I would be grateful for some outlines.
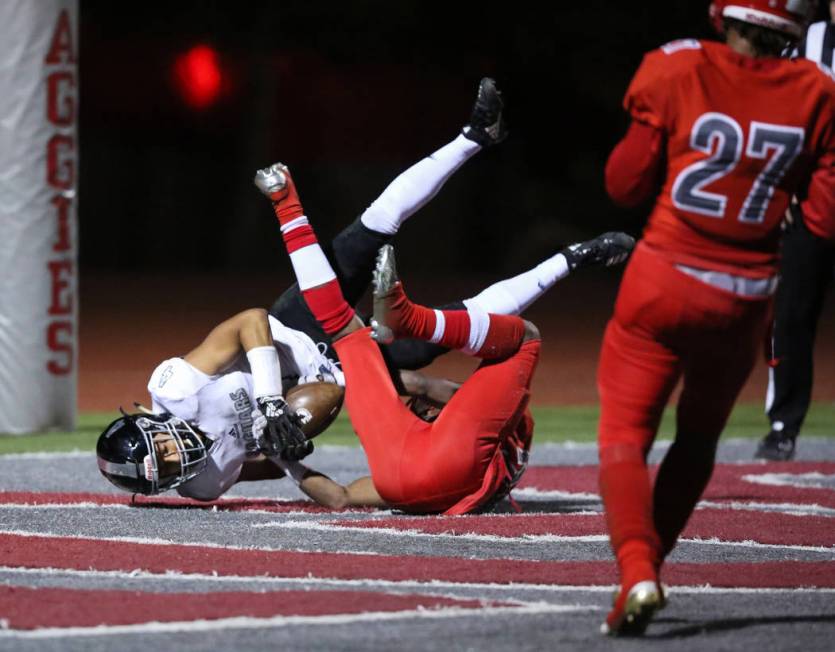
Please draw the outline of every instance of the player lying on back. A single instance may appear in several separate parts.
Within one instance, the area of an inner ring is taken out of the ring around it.
[[[127,491],[152,494],[175,488],[182,496],[205,500],[216,499],[238,481],[283,478],[284,470],[263,457],[262,452],[283,460],[281,466],[291,468],[302,489],[316,501],[332,507],[366,503],[363,495],[292,464],[312,449],[283,397],[295,384],[321,380],[343,384],[343,376],[328,346],[329,340],[308,309],[297,285],[283,294],[269,319],[261,309],[245,311],[216,327],[202,344],[183,358],[170,358],[156,367],[148,386],[154,415],[129,415],[113,423],[100,438],[99,464],[106,478]],[[491,79],[482,80],[471,119],[462,136],[406,171],[354,222],[335,238],[330,250],[337,274],[356,302],[369,283],[378,247],[392,237],[404,220],[435,195],[445,180],[482,146],[497,142],[505,135],[501,120],[502,101]],[[570,271],[587,265],[616,263],[625,259],[635,242],[624,234],[605,234],[589,242],[576,244],[524,273],[492,285],[473,298],[451,305],[504,314],[517,314]],[[435,408],[450,399],[458,384],[400,368],[420,369],[448,349],[435,343],[414,340],[394,342],[386,353],[392,378],[401,394],[418,399],[423,414],[427,405]],[[275,207],[279,216],[291,204],[289,200]]]
[[[610,538],[620,571],[621,591],[602,628],[608,634],[640,635],[664,600],[659,583],[660,567],[675,545],[711,476],[718,440],[737,397],[764,345],[776,286],[780,225],[793,192],[800,194],[803,217],[810,230],[831,239],[835,229],[835,82],[812,61],[780,59],[781,52],[802,34],[809,7],[805,0],[726,0],[713,6],[725,34],[725,43],[679,40],[647,54],[626,92],[625,105],[633,124],[610,156],[606,170],[606,189],[617,202],[629,205],[656,197],[648,224],[625,273],[614,310],[605,333],[598,370],[601,411],[599,426],[600,487]],[[664,408],[679,380],[684,381],[676,413],[676,434],[652,486],[646,463]]]

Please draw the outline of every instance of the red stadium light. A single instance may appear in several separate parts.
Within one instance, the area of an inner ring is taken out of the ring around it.
[[[178,57],[173,65],[173,77],[177,89],[186,103],[191,107],[197,109],[204,109],[214,104],[220,95],[222,83],[222,73],[217,52],[212,47],[205,45],[197,45]]]

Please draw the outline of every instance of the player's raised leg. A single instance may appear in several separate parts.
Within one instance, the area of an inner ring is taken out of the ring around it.
[[[271,200],[281,231],[302,295],[310,310],[317,319],[326,333],[331,336],[344,335],[362,326],[351,307],[344,299],[336,275],[319,244],[314,231],[305,214],[288,168],[279,162],[269,167],[257,171],[254,181],[256,186]]]
[[[535,267],[515,276],[494,283],[470,298],[437,306],[441,310],[468,310],[499,315],[519,315],[558,282],[574,271],[597,265],[613,265],[625,261],[634,247],[636,241],[626,233],[609,232],[588,241],[573,244],[540,263]],[[427,366],[450,349],[427,341],[409,338],[396,340],[383,346],[384,355],[392,369],[419,369]]]
[[[576,270],[598,265],[612,266],[624,262],[629,256],[635,245],[635,239],[627,234],[620,232],[608,232],[590,240],[573,244],[527,271],[515,276],[493,284],[471,298],[464,300],[463,305],[468,308],[478,308],[487,313],[506,315],[517,315],[521,313],[537,300],[557,282]]]
[[[517,351],[523,341],[534,337],[535,327],[517,316],[488,314],[478,309],[456,310],[437,310],[415,304],[407,298],[397,274],[393,246],[387,245],[380,249],[373,278],[374,290],[374,315],[372,321],[372,336],[377,342],[388,343],[397,338],[407,337],[425,340],[484,359],[498,359],[507,357]]]
[[[506,137],[506,131],[502,115],[503,100],[494,80],[485,77],[480,83],[478,93],[469,122],[457,138],[401,173],[368,208],[360,218],[363,225],[376,232],[391,235],[395,235],[404,222],[433,198],[455,171],[484,147],[498,143]]]
[[[502,117],[503,101],[494,81],[486,78],[481,81],[470,119],[458,137],[402,172],[364,212],[361,216],[346,227],[324,248],[334,270],[346,301],[353,307],[367,290],[377,251],[395,235],[403,223],[434,197],[453,174],[468,160],[483,148],[501,141],[507,134]],[[328,343],[318,324],[306,309],[297,287],[293,286],[285,291],[271,309],[271,313],[287,325],[312,335],[316,340]]]

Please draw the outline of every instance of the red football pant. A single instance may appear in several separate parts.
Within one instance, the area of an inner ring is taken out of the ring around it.
[[[771,298],[745,298],[713,287],[679,271],[643,243],[636,248],[623,279],[612,318],[605,333],[598,370],[598,387],[602,404],[599,428],[600,484],[612,546],[619,560],[624,586],[653,576],[643,576],[657,567],[676,542],[712,474],[716,445],[735,401],[762,349],[771,313]],[[678,401],[676,437],[660,468],[652,489],[645,458],[654,440],[663,410],[679,378],[683,378],[683,387]]]
[[[392,506],[414,513],[466,513],[486,502],[502,484],[507,474],[499,445],[520,426],[528,430],[517,437],[530,440],[532,421],[527,413],[530,383],[539,357],[540,340],[524,342],[515,354],[501,361],[483,362],[456,393],[434,422],[428,424],[410,411],[398,396],[378,347],[370,338],[366,327],[334,342],[346,379],[346,405],[354,428],[366,453],[375,487],[383,499]]]

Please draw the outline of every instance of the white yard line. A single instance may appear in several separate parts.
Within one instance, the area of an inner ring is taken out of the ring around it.
[[[85,501],[74,503],[0,503],[0,510],[7,509],[27,510],[54,509],[66,510],[73,509],[135,509],[133,505],[121,503],[109,503],[103,504]],[[195,509],[214,512],[226,512],[232,514],[254,514],[275,516],[278,514],[295,517],[302,517],[306,516],[322,518],[331,515],[318,512],[309,512],[301,510],[296,510],[284,512],[277,512],[273,510],[255,509],[226,509],[221,505],[210,508],[195,506]],[[146,509],[151,509],[141,503],[137,506]],[[162,505],[161,508],[167,508],[171,505]],[[332,516],[345,516],[339,513]]]
[[[799,473],[785,473],[772,473],[750,474],[742,476],[743,480],[756,484],[771,486],[786,486],[803,489],[807,488],[824,489],[832,490],[835,482],[835,474],[823,474],[819,472]]]
[[[169,545],[181,547],[194,547],[231,550],[274,552],[323,553],[334,554],[376,556],[382,553],[370,551],[327,551],[295,548],[260,546],[241,546],[202,541],[178,541],[169,539],[119,536],[70,535],[12,529],[1,529],[0,535],[4,534],[25,537],[41,537],[57,539],[72,539],[90,541],[104,541],[153,545]]]
[[[299,521],[287,520],[253,524],[252,528],[275,528],[330,532],[349,532],[371,534],[384,534],[396,537],[422,539],[437,539],[442,538],[457,541],[465,541],[520,544],[529,543],[590,543],[607,542],[609,539],[607,534],[595,535],[567,536],[550,534],[540,535],[505,536],[470,533],[455,534],[447,533],[435,533],[389,528],[359,527],[336,525],[312,521]],[[724,541],[717,538],[704,539],[698,538],[683,538],[678,541],[705,545],[730,546],[751,548],[792,550],[831,553],[835,551],[835,546],[825,547],[788,544],[768,544],[748,540],[742,541]]]
[[[789,503],[747,502],[736,501],[730,502],[700,501],[696,509],[739,510],[800,516],[835,517],[835,508],[826,507],[815,504]],[[330,520],[347,518],[361,514],[367,514],[373,519],[388,518],[395,515],[390,511],[361,512],[338,512],[326,513],[315,511],[294,510],[283,512],[261,509],[224,509],[222,504],[211,508],[212,512],[227,511],[231,513],[240,513],[276,516],[278,514],[294,518],[306,517]],[[42,509],[135,509],[132,505],[121,503],[110,503],[102,504],[89,501],[82,502],[12,503],[0,503],[0,510],[7,509],[33,510]],[[568,500],[585,499],[587,495],[562,492],[536,492],[536,490],[526,490],[525,497],[543,497]],[[549,515],[570,517],[577,516],[599,515],[603,512],[591,510],[583,510],[557,514],[550,512],[522,512],[523,516]],[[512,518],[516,514],[484,514],[479,517]],[[274,497],[269,500],[296,500],[290,497]],[[520,492],[514,491],[514,497],[520,497]],[[141,508],[152,509],[153,508],[140,504]],[[406,518],[416,519],[421,518],[414,516]]]
[[[502,584],[490,582],[459,582],[439,580],[401,580],[361,579],[355,580],[312,577],[280,577],[183,573],[171,571],[156,573],[137,569],[130,571],[110,571],[51,568],[33,568],[0,566],[0,578],[5,574],[56,577],[61,576],[78,579],[116,579],[123,581],[151,579],[155,581],[188,582],[198,581],[221,584],[239,583],[243,582],[262,585],[290,585],[306,587],[389,589],[450,590],[472,589],[514,592],[524,591],[545,592],[585,592],[610,594],[616,587],[615,585],[575,585],[515,583]],[[713,587],[709,585],[689,586],[666,587],[670,593],[695,594],[823,593],[835,595],[835,588],[826,587],[816,588],[809,587],[787,588]],[[452,593],[445,596],[459,599],[472,599],[468,596]]]
[[[41,639],[138,634],[153,634],[186,632],[190,633],[240,629],[252,630],[292,626],[335,625],[406,620],[426,620],[467,617],[491,617],[510,614],[514,616],[587,611],[598,611],[593,607],[578,605],[551,605],[544,602],[516,607],[490,607],[469,609],[456,607],[447,608],[417,609],[395,612],[368,612],[356,614],[339,614],[319,616],[278,616],[267,618],[239,617],[218,619],[160,623],[155,622],[132,625],[60,628],[45,628],[33,630],[18,630],[0,629],[0,638]]]
[[[603,542],[608,541],[608,535],[563,536],[550,534],[546,535],[525,535],[513,537],[472,533],[459,534],[422,532],[415,530],[402,530],[394,528],[360,527],[337,525],[329,525],[325,523],[311,521],[309,522],[288,520],[253,524],[252,528],[273,528],[294,529],[329,532],[349,532],[369,534],[385,534],[391,536],[409,538],[427,538],[431,539],[448,538],[458,541],[471,541],[497,543],[531,543],[554,542]]]
[[[516,499],[524,499],[541,501],[556,500],[595,501],[600,503],[600,498],[598,494],[583,492],[572,492],[561,490],[542,490],[531,487],[525,487],[523,488],[517,488],[512,491],[512,496]]]
[[[724,509],[750,511],[786,514],[786,515],[835,517],[835,509],[814,504],[788,503],[746,502],[737,501],[729,502],[702,501],[697,504],[697,509]]]
[[[0,461],[11,460],[44,460],[85,457],[91,457],[95,456],[95,451],[91,450],[86,451],[77,449],[71,451],[59,452],[34,452],[12,453],[0,454]]]

